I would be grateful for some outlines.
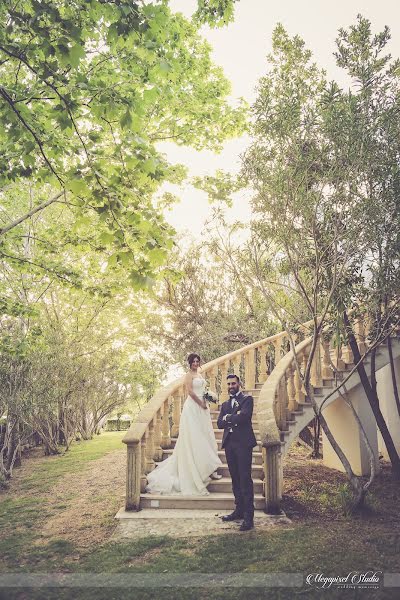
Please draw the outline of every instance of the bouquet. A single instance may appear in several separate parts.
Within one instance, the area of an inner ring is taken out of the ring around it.
[[[210,391],[206,391],[203,395],[203,400],[210,402],[217,403],[218,401],[217,395]]]

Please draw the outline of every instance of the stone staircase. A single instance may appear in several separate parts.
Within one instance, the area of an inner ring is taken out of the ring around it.
[[[335,409],[342,399],[338,391],[331,395],[338,383],[348,376],[354,367],[351,349],[345,343],[338,348],[335,337],[321,336],[316,345],[313,360],[309,363],[312,338],[309,334],[309,324],[305,324],[303,333],[295,348],[297,368],[285,331],[237,350],[202,366],[202,374],[208,381],[209,389],[218,395],[220,404],[227,399],[226,380],[228,372],[238,374],[244,383],[243,388],[254,397],[253,428],[259,445],[254,448],[252,472],[255,496],[255,509],[279,514],[283,479],[282,458],[300,433],[314,418],[314,411],[310,400],[306,395],[302,378],[308,364],[310,368],[310,386],[317,405],[325,410],[338,399]],[[222,479],[211,481],[208,486],[209,496],[190,496],[145,494],[146,475],[172,454],[179,432],[180,417],[186,393],[183,376],[157,392],[141,412],[123,439],[127,447],[127,462],[126,511],[136,511],[142,508],[231,510],[235,506],[225,452],[221,449],[223,431],[217,429],[218,408],[211,404],[211,417],[222,465],[219,469]],[[354,325],[360,352],[366,352],[367,342],[365,324],[359,319]],[[376,372],[389,364],[388,347],[383,342],[376,352]],[[356,398],[361,383],[356,370],[346,381],[346,390]],[[400,339],[398,330],[392,337],[392,351],[395,359],[400,361]],[[359,435],[358,427],[355,423],[353,429],[348,427],[347,438]],[[360,414],[365,411],[368,400],[358,398]],[[368,426],[376,438],[376,422],[370,416]],[[338,434],[347,425],[343,421],[338,423]],[[368,354],[364,364],[368,370],[371,360]],[[349,439],[341,439],[345,447]],[[361,442],[357,439],[358,451]],[[348,413],[343,418],[350,419]]]
[[[140,504],[142,508],[206,509],[213,510],[234,510],[234,499],[232,491],[232,483],[225,455],[225,451],[221,449],[223,430],[217,429],[217,419],[220,412],[215,405],[211,403],[210,410],[212,423],[218,447],[218,454],[223,464],[217,471],[223,478],[218,480],[212,480],[207,487],[211,495],[194,497],[195,496],[161,495],[141,493]],[[245,392],[252,395],[254,399],[254,407],[252,423],[254,432],[257,440],[260,445],[255,447],[253,451],[253,458],[252,475],[254,486],[254,499],[255,509],[263,510],[265,506],[265,499],[263,493],[263,475],[262,456],[257,417],[257,402],[262,384],[256,384],[256,388]],[[163,450],[162,460],[167,459],[172,453],[178,438],[171,437],[171,448]]]

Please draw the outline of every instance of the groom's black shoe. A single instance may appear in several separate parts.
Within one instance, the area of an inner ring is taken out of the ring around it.
[[[249,519],[245,518],[242,524],[239,529],[241,531],[246,531],[250,530],[254,528],[254,523],[252,519]]]
[[[225,515],[221,517],[224,522],[239,520],[243,518],[243,513],[241,513],[235,510],[231,514]]]

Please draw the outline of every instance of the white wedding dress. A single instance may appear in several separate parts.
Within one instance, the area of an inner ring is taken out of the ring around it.
[[[202,408],[188,395],[183,406],[180,421],[178,438],[172,455],[162,462],[151,472],[147,476],[146,492],[152,494],[208,495],[207,485],[211,482],[210,476],[222,463],[218,456],[218,449],[211,420],[209,409]],[[193,392],[202,399],[206,382],[202,377],[196,376],[193,380]]]

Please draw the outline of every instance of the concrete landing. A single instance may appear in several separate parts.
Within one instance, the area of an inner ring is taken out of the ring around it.
[[[250,534],[254,531],[267,531],[280,526],[288,526],[293,522],[284,515],[268,515],[261,511],[256,511],[254,517],[255,529],[248,532],[240,532],[239,528],[242,521],[223,523],[220,517],[230,511],[197,510],[183,509],[143,509],[139,512],[127,511],[122,507],[114,517],[120,521],[112,537],[113,540],[134,539],[153,535],[158,536],[168,535],[175,538],[190,537],[199,537],[217,535],[236,532],[241,535]]]

